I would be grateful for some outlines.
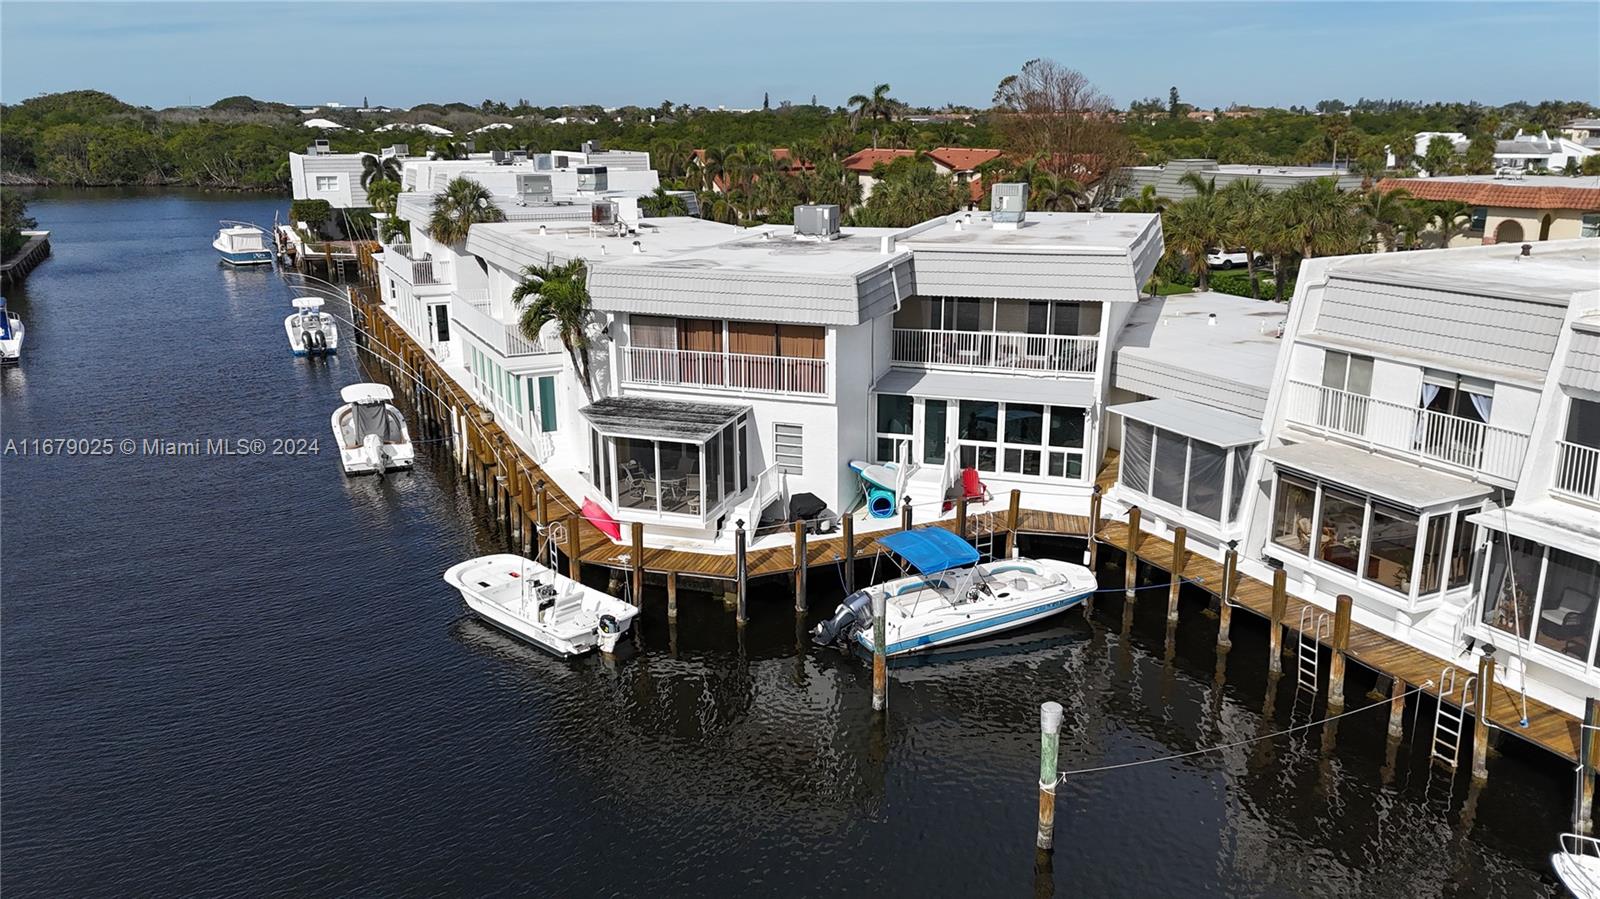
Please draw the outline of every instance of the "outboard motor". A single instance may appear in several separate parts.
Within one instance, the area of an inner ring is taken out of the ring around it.
[[[362,446],[364,455],[373,465],[375,470],[381,477],[384,473],[386,467],[382,449],[382,441],[378,434],[368,434],[363,439]]]
[[[326,351],[326,339],[324,334],[320,327],[307,331],[305,335],[307,351],[321,353]]]
[[[837,608],[832,618],[820,622],[812,631],[813,641],[819,645],[827,645],[849,636],[852,631],[872,625],[871,596],[862,589],[846,597]]]

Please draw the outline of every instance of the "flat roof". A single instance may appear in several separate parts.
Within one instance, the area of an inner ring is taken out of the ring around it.
[[[840,238],[822,241],[797,237],[791,225],[770,225],[746,229],[735,229],[731,239],[689,250],[655,249],[653,241],[645,240],[640,254],[629,254],[623,264],[681,269],[715,269],[723,271],[854,277],[881,266],[887,261],[901,255],[903,251],[883,252],[883,238],[895,234],[898,229],[876,228],[842,228]]]
[[[1423,181],[1441,183],[1489,184],[1513,187],[1520,186],[1589,189],[1600,189],[1600,176],[1578,176],[1572,177],[1555,174],[1541,175],[1528,175],[1505,176],[1491,175],[1455,175],[1410,179],[1394,179],[1408,181]]]
[[[1276,447],[1262,452],[1263,456],[1281,467],[1290,469],[1418,510],[1487,496],[1492,488],[1479,483],[1359,449],[1318,439],[1308,439],[1303,442]]]
[[[896,243],[911,249],[944,248],[998,252],[1127,253],[1146,237],[1151,228],[1159,226],[1159,216],[1152,213],[1030,212],[1020,227],[1013,229],[997,228],[987,212],[956,213],[898,232]]]
[[[626,396],[602,398],[579,411],[601,433],[608,436],[633,436],[681,442],[704,443],[751,411],[748,405],[728,405],[670,400],[653,397]]]
[[[1522,256],[1520,243],[1421,251],[1382,253],[1345,257],[1328,269],[1329,278],[1349,278],[1527,300],[1566,307],[1575,293],[1600,287],[1600,238],[1583,238],[1566,240],[1533,242],[1529,256]]]
[[[1161,398],[1107,407],[1108,411],[1115,412],[1125,417],[1224,448],[1253,444],[1261,440],[1261,420],[1211,407],[1180,398]]]
[[[486,223],[472,226],[473,236],[482,239],[492,236],[508,241],[538,257],[553,255],[564,259],[581,258],[593,264],[648,258],[657,261],[665,256],[714,245],[735,237],[743,230],[736,226],[712,222],[692,217],[663,217],[643,220],[634,226],[634,233],[618,233],[608,228],[600,228],[587,221],[513,222]],[[633,254],[633,241],[639,242],[642,253]]]
[[[1142,300],[1137,304],[1117,339],[1118,353],[1146,357],[1167,366],[1198,372],[1225,380],[1257,385],[1270,383],[1282,342],[1275,334],[1288,315],[1287,307],[1273,302],[1213,292],[1181,294]]]

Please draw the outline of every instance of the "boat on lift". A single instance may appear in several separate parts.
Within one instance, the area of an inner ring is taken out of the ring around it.
[[[468,608],[482,620],[527,642],[564,657],[582,654],[597,648],[610,655],[639,612],[636,606],[566,577],[548,566],[515,554],[494,554],[467,560],[449,568],[442,578],[460,592]]]
[[[371,473],[382,475],[385,471],[413,468],[415,456],[403,414],[392,404],[393,392],[388,386],[375,383],[359,383],[342,388],[341,397],[346,403],[332,413],[331,424],[340,451],[343,470],[348,475]]]
[[[1052,559],[1003,558],[980,564],[980,553],[971,543],[942,528],[928,527],[879,536],[878,542],[896,561],[906,575],[850,594],[830,617],[811,631],[814,642],[854,644],[869,651],[873,650],[875,598],[884,601],[887,655],[896,656],[981,638],[1017,628],[1060,613],[1081,603],[1098,588],[1094,574],[1083,566]]]
[[[1600,899],[1600,841],[1594,837],[1573,833],[1565,833],[1560,838],[1561,851],[1553,854],[1552,864],[1559,878],[1571,893],[1579,899]]]
[[[291,350],[295,356],[335,354],[338,343],[338,332],[334,317],[329,313],[321,311],[324,301],[317,297],[298,297],[291,302],[297,311],[286,317],[284,324]]]
[[[272,263],[273,253],[264,230],[252,224],[241,222],[223,221],[213,241],[213,246],[220,254],[224,262],[234,266],[268,264]]]
[[[0,365],[20,364],[25,328],[19,316],[7,309],[4,297],[0,297]]]

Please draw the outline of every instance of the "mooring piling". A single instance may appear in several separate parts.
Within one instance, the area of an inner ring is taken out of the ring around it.
[[[1336,598],[1335,620],[1333,630],[1329,674],[1327,690],[1327,704],[1330,710],[1337,712],[1343,708],[1345,700],[1344,693],[1346,658],[1350,634],[1352,599],[1348,594],[1339,594]]]
[[[794,523],[794,586],[795,612],[804,613],[807,608],[807,577],[808,567],[806,522],[798,521]]]
[[[1282,656],[1283,622],[1287,606],[1286,573],[1281,567],[1273,572],[1272,595],[1269,620],[1269,672],[1273,674],[1282,674]]]
[[[1128,513],[1129,519],[1126,546],[1126,555],[1124,563],[1125,599],[1129,604],[1136,600],[1137,573],[1138,565],[1137,549],[1140,533],[1140,510],[1138,506],[1132,506]]]
[[[1587,835],[1593,832],[1593,810],[1595,794],[1596,772],[1600,767],[1600,699],[1589,697],[1586,701],[1584,716],[1579,738],[1576,798],[1573,814],[1573,828],[1576,833]]]
[[[1186,556],[1187,528],[1179,526],[1174,531],[1167,615],[1168,626],[1176,623],[1178,619],[1179,606]]]
[[[1056,701],[1042,703],[1040,711],[1041,741],[1038,824],[1036,839],[1036,848],[1044,850],[1052,850],[1055,815],[1055,802],[1058,779],[1057,766],[1058,762],[1059,732],[1063,717],[1063,707]]]
[[[1231,621],[1235,594],[1237,590],[1238,568],[1237,540],[1229,541],[1224,563],[1222,590],[1218,608],[1218,630],[1216,648],[1219,653],[1227,653],[1231,648]]]
[[[842,539],[844,552],[843,569],[844,588],[846,595],[855,592],[855,570],[856,552],[854,534],[854,516],[846,513],[841,520],[842,530]]]
[[[737,626],[743,627],[747,621],[747,559],[745,521],[739,518],[736,522],[735,541],[736,618]]]
[[[1477,678],[1477,686],[1471,776],[1474,781],[1484,781],[1487,777],[1487,762],[1491,716],[1494,690],[1495,660],[1493,654],[1485,653],[1480,656]]]
[[[887,710],[887,676],[886,653],[887,648],[886,625],[886,595],[884,591],[879,590],[872,593],[871,606],[873,617],[874,638],[873,659],[873,709],[880,713]]]

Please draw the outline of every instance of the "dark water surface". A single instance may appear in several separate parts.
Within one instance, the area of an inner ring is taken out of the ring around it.
[[[439,573],[463,557],[497,548],[495,536],[433,446],[411,476],[346,481],[327,442],[339,386],[363,379],[353,341],[325,364],[291,358],[281,325],[292,293],[271,272],[224,270],[208,245],[219,218],[270,222],[283,199],[173,193],[40,194],[31,210],[53,233],[54,257],[8,298],[29,327],[25,364],[0,376],[2,438],[319,438],[322,453],[303,457],[15,457],[1,459],[3,618],[0,652],[5,896],[174,895],[654,895],[1469,896],[1559,896],[1547,860],[1568,815],[1570,775],[1509,744],[1480,794],[1426,764],[1431,705],[1389,764],[1379,710],[1214,755],[1068,779],[1060,793],[1054,867],[1038,867],[1033,847],[1040,701],[1064,702],[1063,770],[1156,757],[1270,732],[1323,716],[1288,676],[1268,697],[1264,627],[1241,615],[1225,670],[1216,666],[1213,623],[1190,604],[1167,652],[1162,591],[1144,594],[1126,631],[1120,594],[1103,595],[1094,610],[944,659],[894,669],[886,726],[874,722],[865,665],[804,646],[787,584],[760,584],[743,638],[719,600],[686,593],[681,624],[669,630],[660,594],[650,594],[636,651],[566,663],[521,646],[469,619]],[[817,615],[839,595],[832,571],[812,573]]]

